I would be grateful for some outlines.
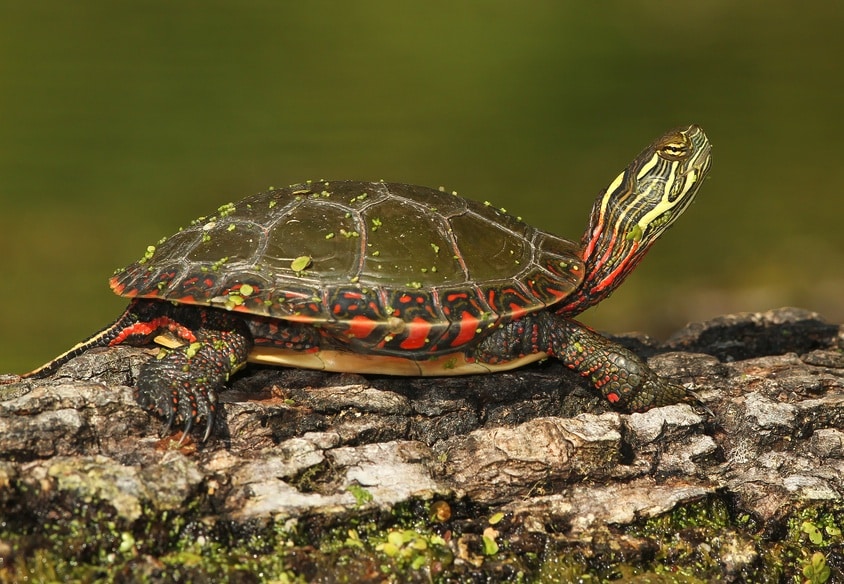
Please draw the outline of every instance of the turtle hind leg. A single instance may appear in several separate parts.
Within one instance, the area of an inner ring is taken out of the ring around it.
[[[184,423],[184,434],[188,434],[195,422],[205,421],[204,442],[209,437],[215,422],[218,393],[223,390],[230,376],[246,364],[247,357],[253,345],[252,337],[241,317],[219,310],[194,308],[201,316],[202,323],[195,331],[195,341],[173,349],[163,349],[158,357],[147,362],[141,368],[136,386],[136,399],[141,406],[156,412],[167,420],[166,434],[175,422]]]
[[[168,330],[186,342],[191,342],[195,339],[189,328],[180,322],[176,313],[179,309],[167,303],[154,300],[134,300],[120,316],[111,324],[40,367],[23,375],[22,378],[42,379],[56,372],[61,366],[90,349],[100,347],[107,347],[121,344],[138,345],[148,344],[162,330]]]

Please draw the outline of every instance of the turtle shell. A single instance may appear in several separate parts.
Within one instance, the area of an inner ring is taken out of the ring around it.
[[[119,271],[110,280],[114,292],[125,297],[159,299],[184,304],[220,307],[274,323],[278,319],[314,325],[362,353],[447,353],[477,341],[499,324],[561,302],[582,282],[584,272],[579,245],[534,228],[501,210],[436,189],[380,182],[324,182],[320,180],[267,191],[221,207],[213,216],[201,217],[177,233],[148,248],[143,258]]]

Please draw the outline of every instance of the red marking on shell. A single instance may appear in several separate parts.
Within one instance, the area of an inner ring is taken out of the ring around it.
[[[549,293],[556,298],[560,299],[564,298],[568,296],[568,292],[550,287],[545,289],[545,292]]]
[[[451,341],[450,346],[455,347],[460,346],[469,342],[476,336],[476,332],[479,325],[480,321],[477,317],[468,311],[464,311],[461,316],[460,327],[460,333]]]
[[[509,305],[511,310],[511,315],[513,319],[517,319],[525,315],[528,311],[524,307],[514,303],[512,303]]]
[[[425,342],[432,327],[430,323],[420,317],[416,317],[411,322],[407,324],[408,333],[407,338],[400,343],[400,348],[408,350],[415,350],[424,347]]]
[[[348,331],[350,335],[359,338],[367,338],[378,325],[378,323],[367,317],[362,315],[356,315],[349,320],[349,327]]]
[[[615,392],[611,392],[606,395],[606,399],[612,403],[616,403],[620,400],[620,396],[616,393]]]

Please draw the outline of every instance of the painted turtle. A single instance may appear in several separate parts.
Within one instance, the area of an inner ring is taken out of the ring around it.
[[[710,144],[702,130],[694,125],[666,133],[643,151],[597,199],[580,245],[536,229],[501,210],[439,190],[385,182],[309,182],[253,195],[194,221],[190,226],[148,248],[143,258],[116,273],[110,280],[113,291],[133,301],[113,324],[26,376],[43,377],[88,348],[121,344],[146,345],[154,340],[167,347],[142,367],[137,383],[137,401],[173,422],[183,421],[186,434],[196,421],[206,420],[205,440],[213,426],[218,393],[232,374],[250,362],[347,372],[432,376],[486,373],[510,369],[551,356],[580,374],[620,411],[638,411],[694,398],[683,388],[661,379],[636,355],[571,318],[606,297],[623,281],[657,239],[690,204],[710,166]]]

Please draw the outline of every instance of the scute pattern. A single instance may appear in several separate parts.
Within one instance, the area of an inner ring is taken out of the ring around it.
[[[581,283],[584,271],[579,245],[540,231],[491,206],[432,189],[398,184],[345,181],[307,183],[256,194],[235,204],[221,207],[216,215],[200,219],[148,251],[146,257],[116,273],[110,283],[117,293],[127,297],[154,298],[181,303],[216,306],[262,317],[320,324],[320,330],[335,342],[381,353],[444,353],[477,339],[504,322],[562,300]]]

